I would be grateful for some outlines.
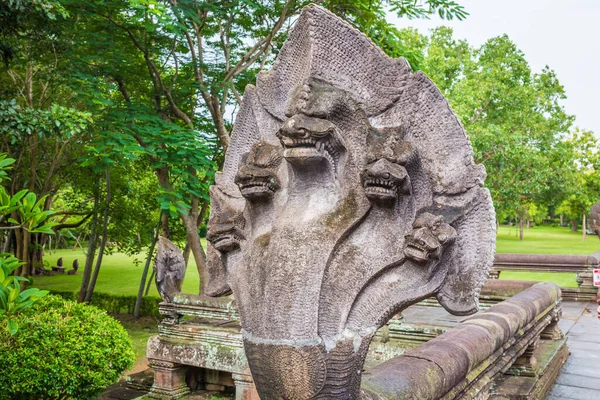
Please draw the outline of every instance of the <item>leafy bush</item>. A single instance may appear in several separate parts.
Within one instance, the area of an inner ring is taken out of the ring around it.
[[[42,291],[36,288],[30,288],[21,292],[20,285],[20,281],[29,281],[25,278],[11,275],[22,263],[18,259],[7,254],[0,254],[0,316],[5,316],[7,321],[7,329],[12,336],[18,331],[18,324],[13,316],[32,306],[37,301],[48,293],[46,290]]]
[[[0,399],[88,399],[98,395],[105,388],[118,380],[122,373],[134,363],[134,354],[131,342],[125,329],[114,319],[95,307],[68,301],[56,296],[48,295],[38,301],[34,306],[13,318],[18,319],[19,331],[11,336],[6,329],[0,330]]]
[[[134,295],[114,295],[98,292],[93,295],[91,300],[91,304],[110,313],[121,314],[133,314],[137,297]],[[160,316],[158,308],[158,305],[161,301],[160,297],[152,296],[147,296],[142,298],[142,302],[140,308],[140,316],[152,316],[156,317]]]
[[[117,314],[133,314],[137,297],[134,295],[116,295],[99,292],[95,292],[91,300],[91,304],[110,313]],[[160,317],[158,306],[162,298],[155,296],[146,296],[142,298],[140,310],[140,316],[145,316]],[[56,295],[68,300],[77,300],[78,292],[50,290],[51,295]]]
[[[4,187],[0,184],[0,219],[4,230],[7,223],[10,228],[20,228],[33,233],[55,234],[52,229],[57,223],[46,220],[54,212],[44,209],[44,205],[47,195],[38,200],[36,194],[25,189],[10,196]],[[0,317],[5,317],[7,329],[12,336],[18,331],[18,324],[16,319],[11,317],[30,307],[49,292],[31,288],[21,292],[21,283],[29,280],[14,273],[19,267],[25,264],[9,254],[1,253],[0,258]],[[6,153],[0,153],[0,183],[8,178],[8,172],[15,160],[6,157]],[[0,101],[0,108],[6,102]]]

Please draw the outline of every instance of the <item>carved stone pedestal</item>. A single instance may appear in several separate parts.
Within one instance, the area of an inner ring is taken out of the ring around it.
[[[190,390],[186,383],[186,367],[180,364],[171,362],[153,359],[149,359],[149,363],[151,367],[155,372],[154,382],[150,392],[146,397],[150,399],[172,400],[181,398],[190,393]]]
[[[241,374],[237,374],[233,373],[232,377],[235,382],[236,392],[235,400],[261,400],[257,392],[251,375]]]

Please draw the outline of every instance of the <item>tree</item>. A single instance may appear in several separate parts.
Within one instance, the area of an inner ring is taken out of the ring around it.
[[[62,5],[56,0],[38,0],[32,1],[16,0],[0,4],[0,100],[0,150],[17,160],[12,170],[10,183],[6,187],[9,194],[14,195],[24,188],[45,198],[44,209],[49,210],[69,171],[67,167],[76,164],[79,149],[85,144],[87,129],[91,122],[90,114],[73,108],[70,97],[73,93],[65,83],[64,67],[66,63],[62,56],[65,46],[59,28],[68,14]],[[14,240],[7,241],[14,246],[14,254],[25,263],[19,272],[25,277],[42,265],[42,249],[47,238],[47,233],[31,234],[28,230],[18,229],[13,231]],[[57,225],[54,229],[60,229],[62,225]]]
[[[532,205],[544,209],[550,204],[555,203],[566,190],[565,180],[570,179],[572,164],[562,159],[567,145],[564,140],[574,118],[566,113],[561,103],[565,96],[564,90],[553,71],[546,67],[539,73],[532,73],[523,53],[505,35],[490,39],[478,49],[471,49],[466,42],[453,40],[450,28],[439,28],[433,32],[427,44],[424,69],[440,87],[459,116],[472,141],[476,162],[485,164],[488,174],[486,185],[491,191],[498,216],[502,218],[513,216],[519,219],[522,241],[524,222]]]
[[[42,210],[49,210],[57,191],[63,183],[64,171],[73,160],[78,142],[91,120],[90,114],[52,104],[49,110],[33,108],[26,105],[20,106],[15,99],[11,101],[0,101],[0,152],[4,152],[17,161],[11,172],[10,183],[6,187],[8,194],[15,195],[24,188],[43,197]],[[19,228],[14,231],[15,244],[14,242],[15,254],[24,264],[21,270],[21,275],[26,277],[33,273],[35,268],[41,267],[41,249],[45,242],[47,232],[38,232],[34,235],[27,229]],[[23,223],[20,215],[14,213],[13,218],[19,224]]]
[[[569,195],[560,203],[557,212],[566,215],[571,222],[571,231],[577,231],[577,222],[581,217],[582,225],[582,239],[586,241],[587,229],[587,225],[586,220],[591,208],[599,200],[600,186],[600,155],[598,152],[600,148],[598,141],[591,131],[575,129],[567,141],[571,153],[565,152],[564,157],[572,160],[571,181],[564,184],[570,184],[568,191]]]

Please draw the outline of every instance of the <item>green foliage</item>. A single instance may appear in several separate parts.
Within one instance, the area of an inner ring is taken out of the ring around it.
[[[92,121],[90,113],[80,111],[53,104],[49,110],[37,109],[18,106],[16,99],[9,100],[11,101],[0,100],[0,134],[7,138],[9,144],[14,145],[23,140],[26,136],[36,135],[42,138],[47,138],[55,136],[64,140],[72,136],[83,132]]]
[[[575,221],[582,219],[584,215],[588,214],[591,208],[600,199],[600,144],[592,132],[583,130],[575,129],[565,142],[565,150],[563,154],[564,159],[571,160],[572,166],[570,170],[570,178],[563,183],[567,185],[568,193],[563,199],[556,209],[556,214],[563,214],[569,219]]]
[[[44,36],[50,28],[52,22],[60,18],[64,18],[68,16],[67,12],[58,0],[7,0],[0,2],[0,61],[7,65],[22,51],[22,45],[19,39],[25,38],[34,39],[34,40]]]
[[[471,138],[478,162],[484,163],[488,172],[487,185],[490,189],[497,209],[522,215],[527,203],[532,201],[542,205],[560,193],[561,177],[568,173],[561,164],[552,162],[560,158],[561,143],[574,118],[566,114],[559,101],[565,97],[563,88],[559,83],[553,72],[547,69],[538,74],[532,74],[525,57],[506,36],[490,39],[474,53],[474,61],[464,72],[466,77],[456,84],[451,97],[452,104],[456,107]]]
[[[471,139],[476,161],[483,164],[487,171],[486,187],[490,189],[498,217],[502,220],[507,217],[533,218],[533,214],[543,217],[549,206],[557,206],[572,188],[572,173],[575,163],[570,144],[565,140],[574,118],[566,113],[561,102],[566,96],[563,88],[553,71],[547,67],[538,73],[532,72],[525,56],[506,35],[491,38],[478,48],[473,48],[465,41],[454,39],[452,29],[443,27],[435,29],[425,41],[423,70],[438,86],[458,115]]]
[[[0,388],[0,399],[87,399],[98,395],[105,388],[118,380],[122,373],[133,364],[134,355],[128,334],[119,323],[105,313],[92,306],[79,304],[53,296],[47,296],[33,308],[18,316],[17,321],[22,328],[13,337],[0,330]]]
[[[46,219],[54,212],[44,209],[45,196],[38,200],[36,194],[25,189],[18,192],[12,196],[9,195],[4,187],[0,185],[0,229],[13,229],[20,226],[32,233],[41,232],[41,233],[54,234],[51,228],[57,224]],[[5,154],[0,153],[0,184],[8,176],[7,172],[15,161],[14,159],[7,158]]]
[[[4,317],[7,321],[7,327],[9,334],[14,335],[18,330],[18,324],[16,315],[31,307],[35,303],[49,292],[46,290],[40,290],[36,288],[31,288],[21,291],[20,284],[21,281],[27,281],[27,279],[19,276],[12,276],[13,271],[23,264],[18,259],[7,254],[0,254],[0,317]]]
[[[9,191],[34,187],[42,192],[40,196],[27,189],[23,189],[10,196],[6,187],[0,187],[0,223],[4,222],[1,216],[6,216],[8,223],[20,226],[32,233],[54,234],[52,228],[58,224],[47,220],[53,212],[46,209],[51,202],[48,197],[57,191],[56,183],[60,174],[66,175],[67,168],[59,173],[60,167],[67,167],[60,164],[59,159],[67,153],[69,143],[74,147],[77,143],[73,139],[82,135],[92,121],[89,113],[53,104],[49,110],[38,109],[20,106],[15,99],[8,101],[0,100],[0,145],[20,160],[10,174],[4,173],[0,178],[9,176],[12,182]],[[14,159],[0,155],[0,170],[14,163]],[[9,159],[9,164],[4,166]]]
[[[133,314],[137,296],[133,295],[113,295],[102,293],[94,293],[91,304],[108,312],[118,314],[124,313],[129,314]],[[158,297],[143,296],[140,311],[140,316],[148,316],[159,317],[158,305],[162,300]]]
[[[10,335],[14,335],[19,328],[16,316],[31,306],[49,292],[31,287],[21,292],[21,281],[29,281],[23,277],[12,275],[23,263],[9,254],[0,254],[0,317],[4,317],[7,322],[7,329]],[[6,228],[21,227],[31,232],[40,232],[53,234],[52,227],[55,223],[46,221],[51,212],[43,209],[44,197],[37,201],[35,193],[23,190],[12,196],[8,195],[4,187],[0,185],[0,223],[4,223]],[[5,154],[0,154],[0,184],[7,176],[7,171],[15,160],[7,158]],[[20,222],[8,216],[12,214],[18,216]]]
[[[90,304],[110,313],[115,314],[128,314],[133,315],[136,299],[136,295],[117,295],[99,292],[95,292]],[[158,308],[158,304],[162,301],[160,297],[152,296],[147,296],[142,298],[140,310],[140,316],[161,317]],[[76,301],[78,292],[50,290],[50,294],[61,297],[66,300],[71,300]]]

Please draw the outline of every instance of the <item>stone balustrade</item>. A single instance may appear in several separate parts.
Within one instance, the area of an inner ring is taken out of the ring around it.
[[[568,354],[565,340],[557,325],[561,312],[560,306],[561,292],[557,285],[550,283],[537,283],[529,288],[477,315],[467,319],[457,327],[400,356],[395,357],[365,372],[362,381],[362,399],[369,399],[499,399],[541,399],[549,389]]]
[[[493,267],[490,273],[490,278],[495,279],[499,278],[502,271],[550,272],[561,272],[576,273],[577,288],[569,288],[565,287],[561,288],[564,300],[585,301],[589,300],[596,295],[598,288],[593,287],[593,269],[600,267],[600,251],[587,256],[579,255],[539,254],[496,254]]]

